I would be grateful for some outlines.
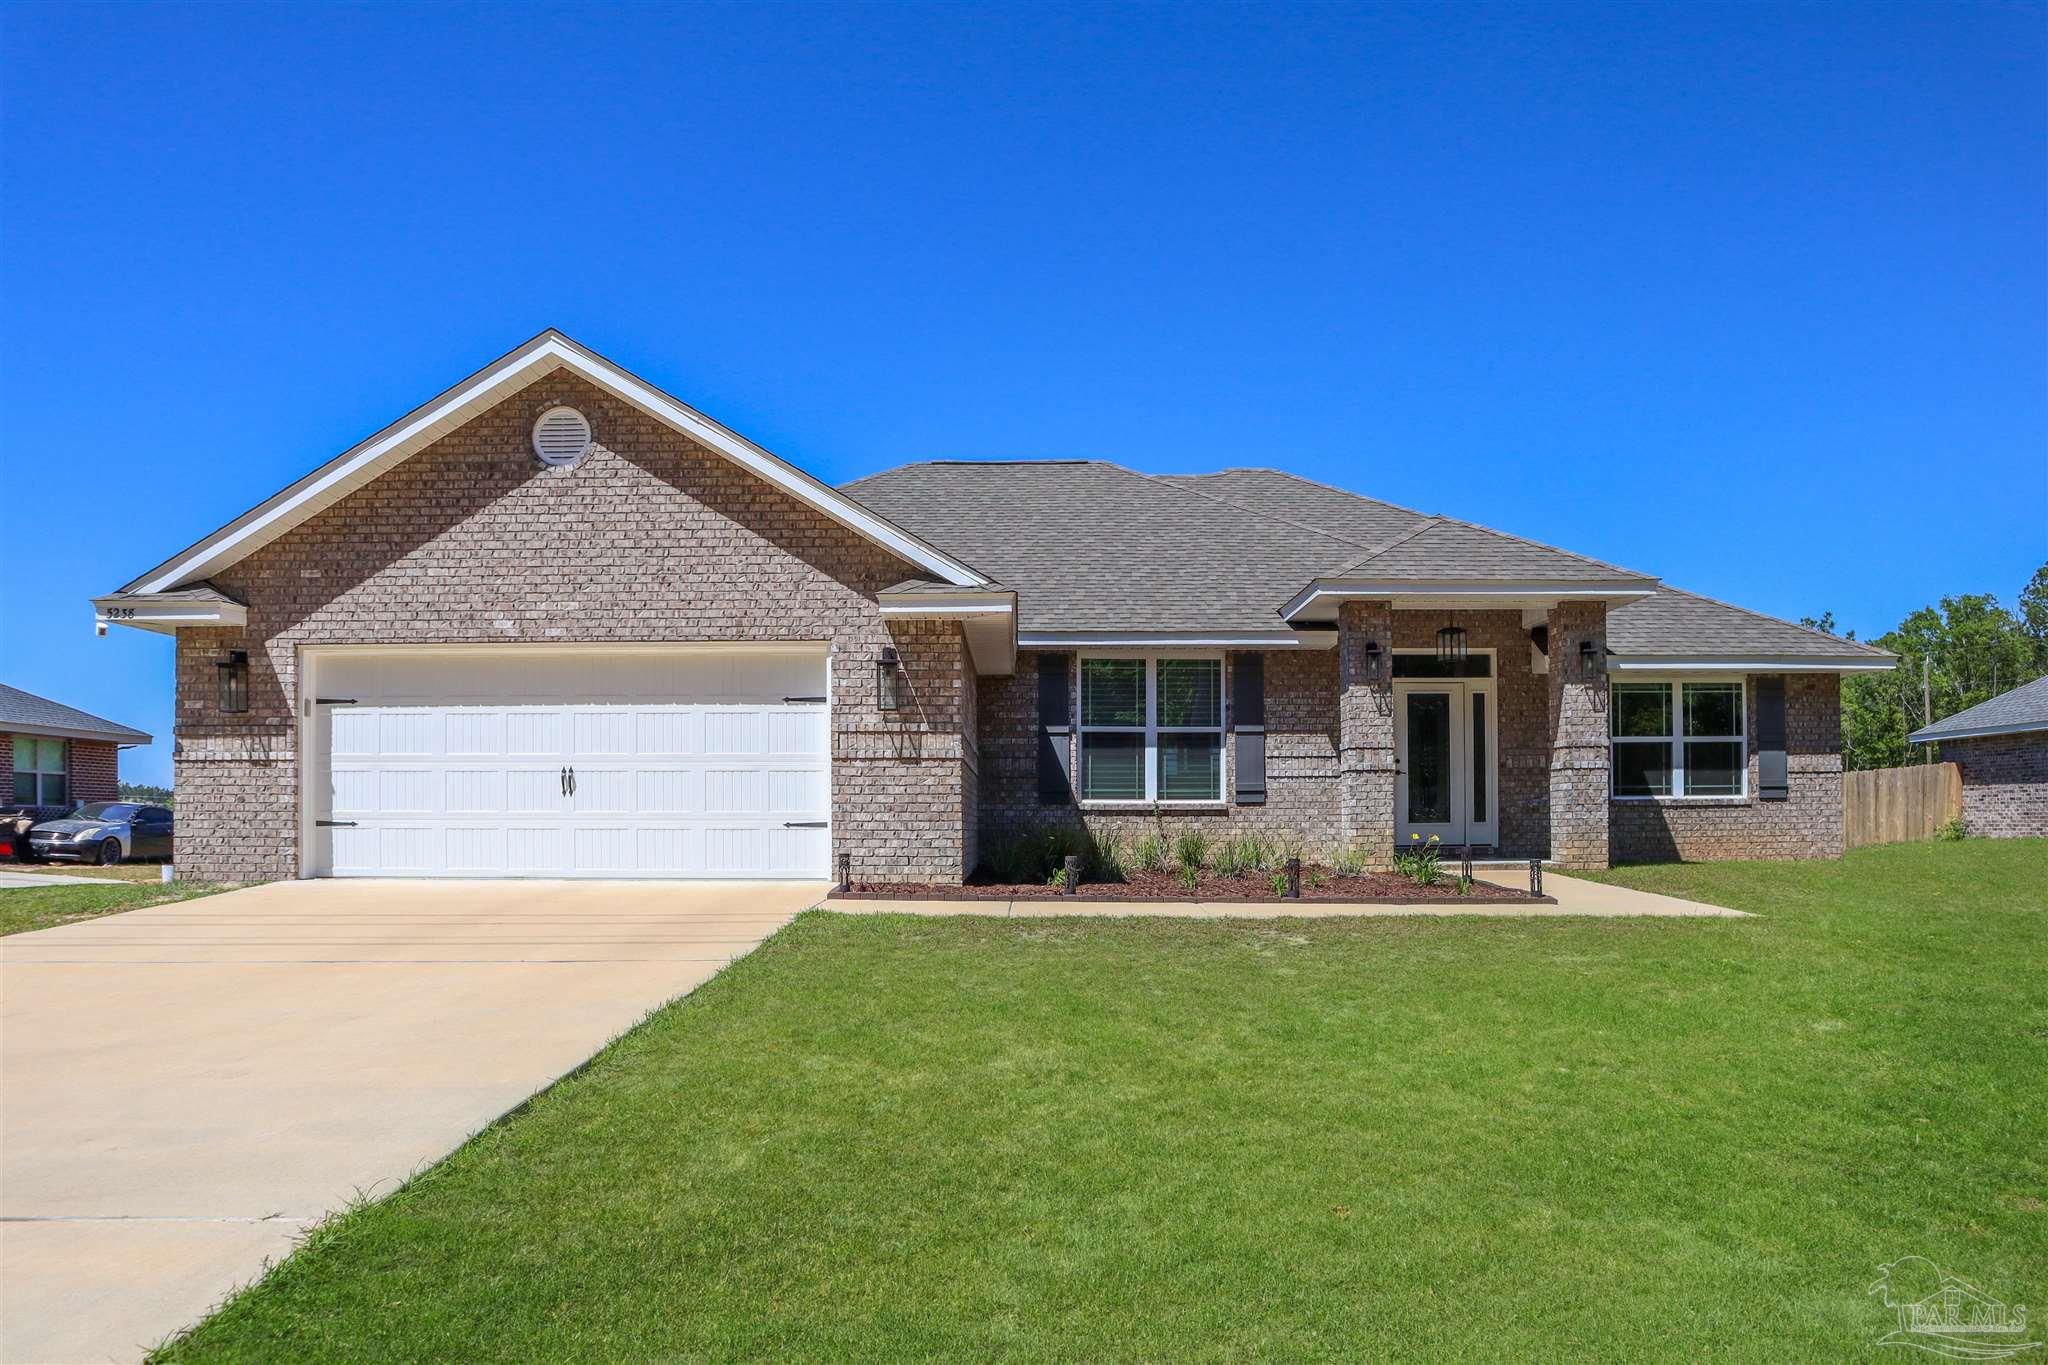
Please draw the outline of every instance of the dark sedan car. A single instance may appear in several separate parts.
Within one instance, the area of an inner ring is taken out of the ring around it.
[[[32,859],[91,862],[108,867],[130,858],[170,858],[173,844],[173,816],[168,808],[125,802],[100,802],[84,804],[65,817],[38,823],[28,832]]]

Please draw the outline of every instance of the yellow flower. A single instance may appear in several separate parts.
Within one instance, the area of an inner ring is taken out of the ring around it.
[[[1411,832],[1411,841],[1419,840],[1421,836],[1417,833]]]

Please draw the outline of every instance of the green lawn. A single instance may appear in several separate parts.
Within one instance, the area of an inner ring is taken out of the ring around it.
[[[0,936],[47,928],[79,920],[212,894],[222,888],[214,885],[180,881],[166,885],[154,880],[147,883],[115,878],[98,878],[100,885],[55,884],[48,887],[0,888]]]
[[[1893,1319],[1866,1291],[1882,1262],[1917,1253],[2012,1302],[2048,1305],[2048,842],[1934,844],[1863,851],[1842,865],[1636,869],[1613,879],[1720,900],[1762,916],[1743,920],[1390,919],[1243,922],[861,918],[814,913],[388,1200],[339,1218],[262,1283],[163,1353],[166,1359],[535,1360],[954,1358],[1828,1359],[1865,1356]]]

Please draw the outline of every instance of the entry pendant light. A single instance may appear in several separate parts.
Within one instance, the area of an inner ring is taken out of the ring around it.
[[[1441,663],[1463,663],[1468,655],[1466,631],[1455,624],[1455,616],[1453,613],[1451,623],[1437,631],[1437,658]]]

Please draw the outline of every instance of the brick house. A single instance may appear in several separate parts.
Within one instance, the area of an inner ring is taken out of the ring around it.
[[[1940,759],[1958,763],[1961,777],[1964,825],[1969,834],[1984,837],[2048,837],[2048,676],[2033,681],[1914,732],[1908,741],[1938,745]]]
[[[974,870],[981,841],[1064,827],[1268,827],[1320,848],[1354,844],[1383,859],[1412,835],[1585,868],[1619,858],[1836,856],[1842,850],[1839,676],[1893,665],[1891,655],[1663,586],[1650,575],[1264,469],[1157,478],[1099,462],[919,463],[833,489],[552,330],[485,368],[95,605],[101,621],[176,635],[180,863],[190,875],[235,880],[334,875],[763,876],[956,881]]]
[[[121,748],[151,743],[151,735],[16,688],[0,684],[0,793],[8,807],[70,808],[80,803],[118,799],[118,753]]]

